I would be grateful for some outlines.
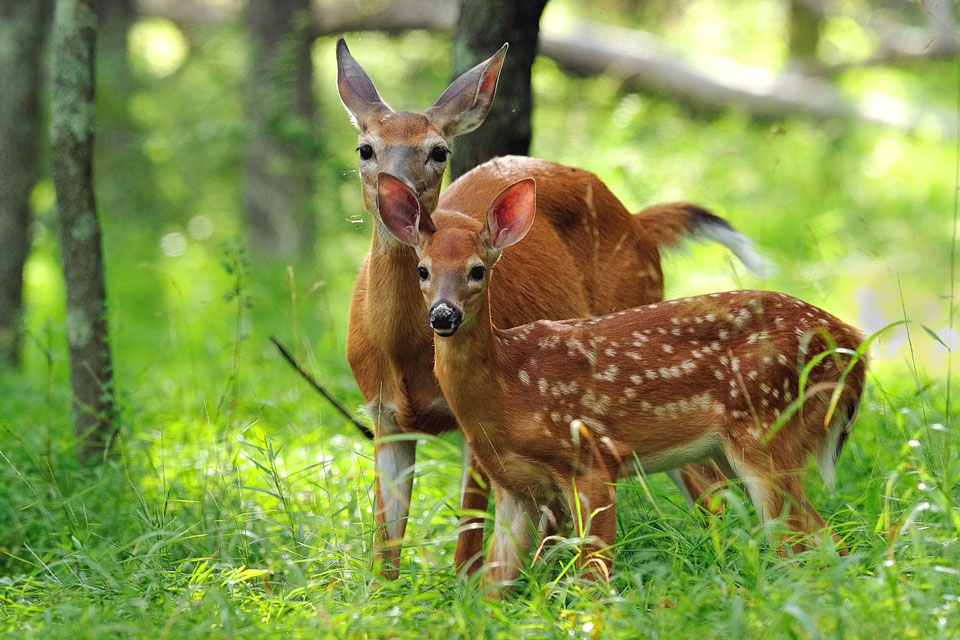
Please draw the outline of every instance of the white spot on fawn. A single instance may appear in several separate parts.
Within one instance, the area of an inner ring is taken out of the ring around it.
[[[519,370],[518,376],[522,384],[529,387],[530,381],[530,377],[528,373],[524,370]]]
[[[568,355],[572,356],[579,353],[585,357],[590,362],[591,366],[596,366],[596,354],[584,348],[584,344],[578,339],[574,338],[567,341]]]
[[[542,338],[538,341],[538,345],[540,349],[547,349],[556,347],[560,341],[560,334],[555,334],[553,335]]]
[[[599,380],[602,380],[610,382],[614,381],[619,370],[617,366],[611,363],[602,373],[595,373],[593,377]]]
[[[575,381],[565,383],[560,381],[551,388],[551,392],[554,397],[566,396],[576,392],[579,387],[578,383]]]
[[[602,415],[606,413],[610,406],[610,397],[602,394],[599,398],[594,394],[593,390],[587,390],[581,399],[581,405],[588,409],[589,409],[600,415]]]

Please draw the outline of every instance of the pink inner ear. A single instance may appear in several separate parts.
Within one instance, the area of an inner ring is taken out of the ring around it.
[[[421,212],[419,203],[415,195],[403,181],[389,174],[382,173],[378,174],[378,208],[381,220],[392,235],[405,244],[415,246],[419,244],[420,236],[418,230]]]
[[[499,51],[493,56],[493,63],[488,66],[483,75],[479,89],[479,93],[491,96],[495,93],[500,72],[504,61],[505,53],[501,56]]]
[[[502,249],[516,243],[524,237],[532,224],[535,214],[536,199],[535,194],[535,183],[532,177],[513,184],[503,191],[491,207],[488,217],[488,226],[490,231],[493,247]]]
[[[495,64],[488,68],[481,81],[479,93],[487,95],[492,95],[496,90],[501,64]]]

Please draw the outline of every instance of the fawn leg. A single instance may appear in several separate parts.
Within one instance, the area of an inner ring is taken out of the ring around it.
[[[463,442],[463,466],[460,527],[454,557],[454,565],[458,574],[467,577],[471,575],[482,566],[482,550],[485,519],[482,515],[476,515],[476,512],[486,512],[489,499],[489,480],[482,468],[473,464],[472,455],[465,436]]]
[[[413,467],[415,460],[416,440],[377,442],[374,451],[374,461],[376,472],[376,494],[377,502],[375,516],[376,530],[375,541],[377,558],[381,565],[380,574],[387,579],[396,579],[399,574],[399,562],[402,543],[408,519],[413,480]]]
[[[538,511],[535,502],[531,499],[521,498],[503,487],[497,486],[495,493],[495,525],[492,544],[488,559],[489,566],[485,578],[488,597],[494,598],[499,596],[502,583],[513,580],[517,577],[522,556],[528,552],[534,537],[536,523],[538,519]]]
[[[576,489],[580,508],[574,519],[578,535],[585,539],[584,547],[578,560],[578,566],[584,570],[584,577],[593,580],[600,578],[609,579],[612,565],[612,549],[616,536],[616,514],[615,499],[611,494],[610,485],[595,478],[578,478]]]
[[[791,470],[778,472],[775,477],[774,490],[767,499],[768,503],[767,512],[776,517],[788,509],[786,524],[790,530],[800,535],[800,539],[786,533],[781,539],[782,546],[789,544],[795,552],[806,549],[811,544],[810,535],[827,530],[826,523],[815,507],[807,499],[803,490],[801,470]],[[834,534],[830,532],[840,555],[847,555],[848,551],[840,539]]]
[[[803,470],[787,468],[766,457],[748,462],[736,456],[728,449],[725,453],[725,460],[718,460],[718,464],[729,474],[740,478],[746,486],[748,494],[761,522],[765,523],[787,513],[787,527],[801,536],[805,536],[824,529],[826,524],[813,505],[807,499],[803,491],[802,480]],[[792,535],[786,534],[780,539],[780,545],[789,545],[795,551],[800,551],[808,546],[803,540],[791,542]],[[847,551],[838,538],[834,536],[840,554],[845,555]],[[780,552],[783,553],[784,547],[780,546]]]
[[[718,513],[718,508],[711,509],[711,500],[714,493],[723,489],[726,484],[726,478],[714,462],[709,461],[702,463],[691,463],[671,472],[667,472],[669,476],[682,492],[688,504],[692,508],[698,505],[708,513]]]

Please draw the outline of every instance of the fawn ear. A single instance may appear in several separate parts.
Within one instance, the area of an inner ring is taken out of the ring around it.
[[[526,235],[533,223],[536,211],[536,193],[535,182],[533,178],[527,178],[507,187],[496,199],[488,210],[485,233],[488,244],[494,249],[501,250],[518,242]]]
[[[430,235],[436,230],[430,217],[422,208],[414,192],[401,180],[390,174],[381,172],[378,176],[377,188],[378,192],[377,202],[380,217],[387,229],[396,239],[405,244],[417,247],[423,238]]]
[[[480,126],[486,117],[494,100],[499,76],[508,47],[506,42],[493,56],[470,69],[454,80],[433,105],[424,112],[427,117],[434,121],[443,134],[450,138],[470,132]]]
[[[350,53],[344,38],[340,37],[337,42],[336,52],[337,62],[337,86],[341,100],[349,114],[352,122],[361,132],[365,131],[373,120],[392,112],[391,108],[383,101],[369,77]]]

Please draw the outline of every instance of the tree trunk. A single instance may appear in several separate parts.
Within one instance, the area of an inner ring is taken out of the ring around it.
[[[509,154],[526,155],[529,150],[531,135],[530,117],[532,110],[531,69],[537,50],[539,34],[539,21],[547,0],[489,0],[481,2],[474,0],[461,0],[453,43],[453,79],[491,55],[507,41],[510,46],[500,76],[496,98],[484,124],[475,131],[457,139],[451,159],[451,177],[455,179],[475,166],[496,156]]]
[[[37,161],[39,136],[39,91],[43,45],[49,12],[49,1],[24,2],[20,0],[0,0],[0,51],[0,134],[0,369],[19,366],[20,360],[23,269],[29,250],[29,196],[37,178]]]
[[[78,453],[83,461],[102,455],[109,446],[114,430],[113,374],[107,335],[106,303],[100,229],[95,206],[92,176],[92,164],[94,133],[94,68],[97,15],[96,0],[57,0],[54,22],[54,72],[51,114],[51,167],[57,198],[63,268],[67,294],[67,334],[70,362],[75,432],[79,441]]]
[[[271,2],[248,2],[244,16],[255,41],[246,106],[251,129],[244,162],[244,205],[252,250],[262,255],[304,254],[312,248],[317,232],[311,202],[313,190],[313,166],[310,140],[314,137],[313,126],[312,60],[310,54],[313,30],[310,0],[278,0]]]

